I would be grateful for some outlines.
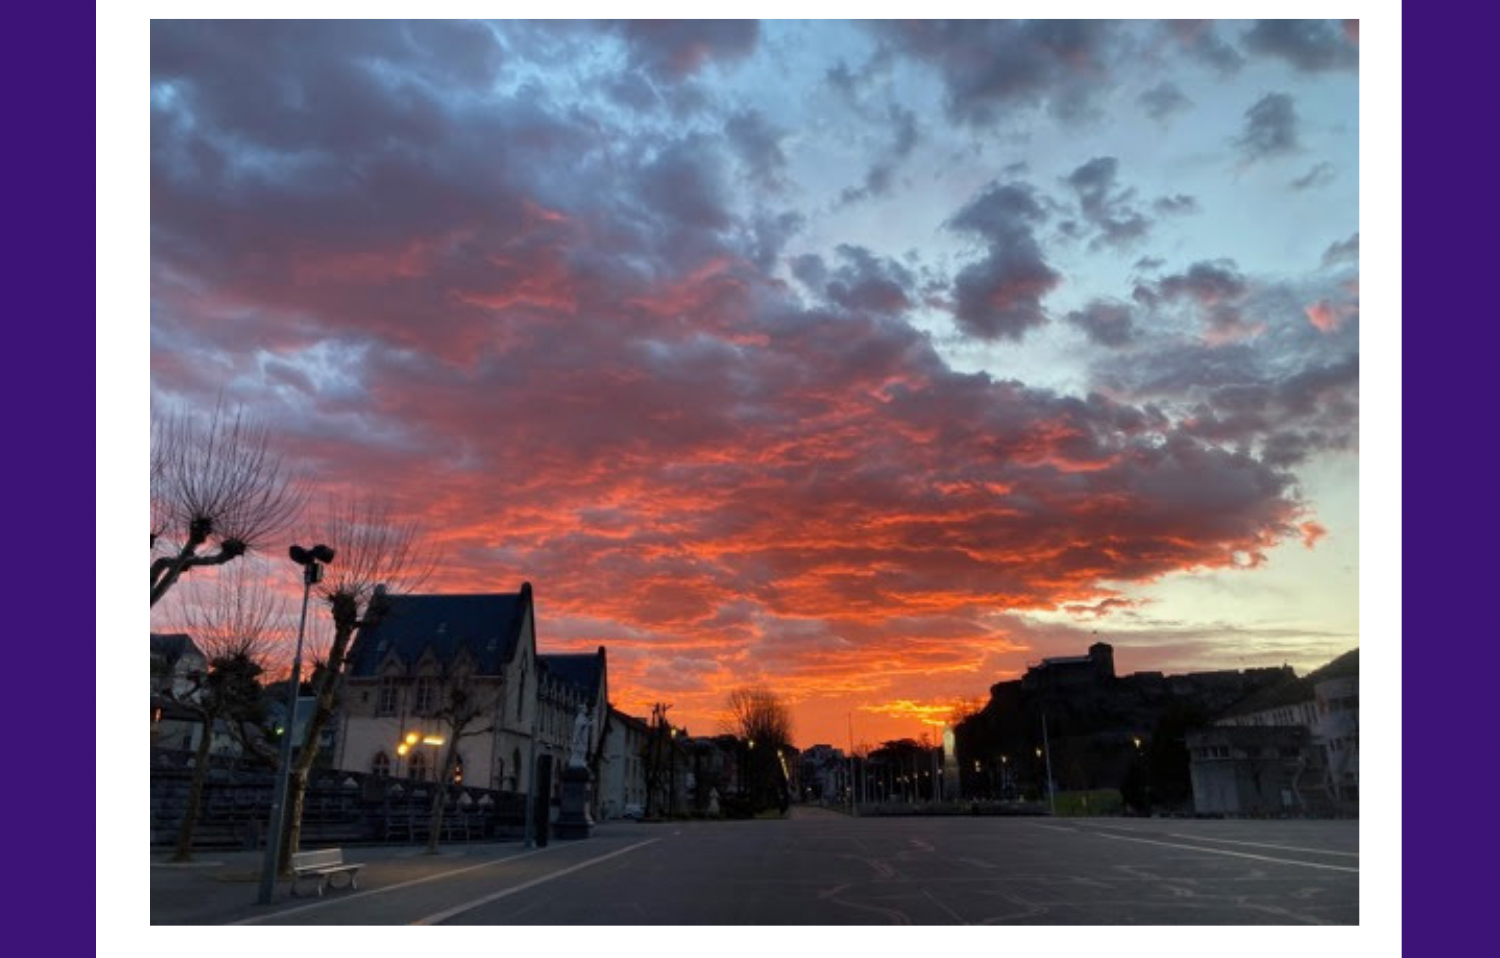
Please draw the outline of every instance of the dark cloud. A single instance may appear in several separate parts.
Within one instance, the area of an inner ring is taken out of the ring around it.
[[[1175,194],[1158,198],[1151,204],[1154,211],[1162,215],[1179,215],[1198,212],[1199,206],[1195,198],[1185,194]]]
[[[893,103],[889,105],[887,117],[892,137],[890,147],[880,155],[867,171],[862,185],[858,188],[850,187],[842,191],[840,203],[845,204],[888,195],[893,185],[896,169],[913,151],[920,137],[915,111]]]
[[[849,310],[883,314],[900,314],[913,303],[908,291],[914,286],[915,281],[911,272],[899,263],[888,258],[877,257],[864,248],[847,245],[841,245],[836,249],[844,263],[833,275],[825,291],[830,300]]]
[[[632,62],[659,80],[681,80],[713,62],[730,62],[746,57],[754,51],[758,40],[758,22],[746,20],[630,20],[616,25],[627,46]]]
[[[1073,20],[967,21],[881,21],[872,28],[895,51],[936,66],[944,80],[947,113],[956,121],[987,127],[1019,108],[1043,108],[1060,119],[1078,119],[1091,113],[1097,92],[1107,83],[1120,26],[1104,21]]]
[[[1357,70],[1359,62],[1357,32],[1351,37],[1342,22],[1326,20],[1279,20],[1260,20],[1244,34],[1243,41],[1246,49],[1258,54],[1280,58],[1300,70],[1310,72],[1334,70]]]
[[[761,270],[770,273],[780,258],[782,250],[788,241],[806,226],[806,217],[794,211],[785,211],[778,213],[759,211],[752,218],[748,243],[750,257]]]
[[[1226,75],[1236,73],[1244,64],[1244,58],[1242,54],[1218,35],[1215,22],[1207,20],[1169,20],[1166,27],[1188,55]]]
[[[1265,95],[1245,112],[1246,122],[1244,131],[1235,143],[1248,163],[1278,157],[1295,151],[1299,148],[1298,135],[1298,120],[1292,98],[1283,92]]]
[[[1094,300],[1082,310],[1070,312],[1067,316],[1067,321],[1084,331],[1091,342],[1116,349],[1129,345],[1134,338],[1133,311],[1128,304],[1112,301]]]
[[[792,258],[790,262],[790,267],[794,276],[806,286],[821,293],[826,283],[827,277],[827,269],[822,258],[815,254],[803,254]]]
[[[786,133],[773,127],[759,110],[746,110],[731,115],[725,123],[725,135],[750,177],[763,187],[780,189],[787,161],[780,144]]]
[[[608,76],[603,82],[604,88],[612,100],[616,103],[636,111],[643,112],[655,109],[662,104],[662,99],[654,87],[641,73],[627,72]]]
[[[1192,106],[1192,101],[1174,84],[1169,81],[1165,81],[1141,94],[1137,99],[1151,118],[1160,122],[1165,121]]]
[[[1090,245],[1094,249],[1105,247],[1124,248],[1142,240],[1150,230],[1151,222],[1134,207],[1135,190],[1116,188],[1118,161],[1113,157],[1097,157],[1077,168],[1066,179],[1066,183],[1075,191],[1082,216],[1096,231]]]
[[[1186,302],[1194,307],[1197,315],[1206,326],[1210,337],[1216,340],[1231,340],[1256,332],[1259,327],[1247,319],[1244,309],[1250,285],[1230,260],[1194,262],[1184,273],[1165,276],[1140,297],[1151,304]]]
[[[1061,282],[1061,276],[1048,265],[1034,236],[1034,227],[1044,222],[1048,215],[1034,191],[1024,184],[992,185],[948,221],[949,229],[979,237],[986,245],[986,256],[960,270],[954,284],[954,315],[962,332],[984,340],[1008,339],[1020,340],[1028,330],[1046,323],[1048,318],[1040,300]]]
[[[637,181],[638,195],[660,220],[692,230],[723,230],[731,224],[721,159],[704,136],[691,136],[666,146],[641,169]]]
[[[1333,181],[1335,177],[1335,170],[1331,163],[1324,161],[1316,164],[1305,174],[1293,180],[1289,185],[1295,190],[1303,190],[1323,186]]]
[[[1150,256],[1141,257],[1132,265],[1134,269],[1145,272],[1154,271],[1159,269],[1165,265],[1165,260],[1159,257]]]
[[[1333,243],[1325,250],[1322,256],[1322,266],[1326,268],[1347,263],[1359,264],[1359,234],[1355,233],[1345,240]]]

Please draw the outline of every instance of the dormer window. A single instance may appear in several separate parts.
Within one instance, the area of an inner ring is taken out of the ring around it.
[[[377,715],[395,715],[399,710],[400,692],[398,679],[394,676],[386,676],[381,679],[377,707]]]

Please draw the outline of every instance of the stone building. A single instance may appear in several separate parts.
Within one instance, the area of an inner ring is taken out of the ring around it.
[[[456,695],[477,713],[458,739],[459,775],[467,785],[521,793],[530,786],[531,755],[551,756],[557,768],[568,760],[575,721],[580,707],[590,719],[589,758],[595,765],[607,718],[607,665],[604,647],[586,655],[538,655],[532,587],[526,582],[517,593],[396,596],[379,624],[360,633],[351,648],[342,698],[342,721],[334,767],[421,780],[433,779],[454,731],[451,715]]]

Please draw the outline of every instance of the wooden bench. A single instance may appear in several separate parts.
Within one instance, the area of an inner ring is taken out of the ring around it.
[[[348,863],[343,860],[342,849],[335,848],[315,851],[293,853],[292,868],[294,875],[291,891],[294,896],[298,894],[298,883],[304,879],[316,879],[318,897],[322,896],[325,888],[330,886],[334,877],[340,874],[347,874],[349,879],[346,887],[352,888],[357,887],[357,874],[363,863]]]

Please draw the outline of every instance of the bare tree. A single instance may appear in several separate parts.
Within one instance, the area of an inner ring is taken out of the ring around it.
[[[203,728],[196,750],[188,798],[177,837],[173,861],[191,861],[193,838],[200,812],[215,727],[222,718],[244,743],[248,742],[247,726],[258,726],[263,718],[264,698],[260,680],[273,635],[284,619],[284,603],[267,589],[265,581],[252,567],[240,563],[220,573],[214,591],[202,602],[189,606],[186,615],[189,630],[209,663],[206,673],[194,676],[193,687],[175,699],[195,713]]]
[[[300,484],[290,474],[279,457],[270,452],[269,431],[217,406],[205,421],[182,414],[168,414],[154,420],[151,465],[151,601],[152,607],[192,568],[226,564],[273,538],[298,515],[304,500]]]
[[[731,730],[746,741],[747,776],[751,803],[756,808],[769,807],[772,803],[785,805],[788,799],[786,792],[790,785],[783,773],[779,750],[791,743],[792,725],[789,710],[781,698],[764,686],[733,689],[729,697],[728,720]]]
[[[789,710],[781,698],[765,687],[736,688],[730,693],[728,705],[728,721],[730,730],[744,739],[773,748],[791,744],[792,724]]]
[[[417,588],[434,566],[431,554],[419,544],[417,524],[397,519],[388,503],[354,496],[329,507],[319,541],[332,547],[337,553],[317,591],[328,605],[334,629],[323,666],[314,680],[315,708],[305,728],[304,739],[291,767],[282,845],[278,854],[283,874],[290,868],[291,853],[298,849],[307,780],[318,754],[319,738],[335,713],[352,640],[360,630],[375,626],[390,609],[390,596]]]
[[[446,753],[439,769],[430,817],[427,853],[437,854],[449,792],[459,768],[459,743],[465,738],[490,733],[494,728],[494,717],[499,707],[499,689],[495,686],[475,681],[473,660],[461,653],[458,660],[445,665],[439,692],[443,703],[435,715],[446,731]]]

